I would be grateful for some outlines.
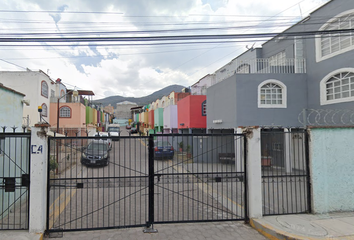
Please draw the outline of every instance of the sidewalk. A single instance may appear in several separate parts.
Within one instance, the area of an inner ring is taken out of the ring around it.
[[[306,214],[289,215],[271,216],[267,216],[260,219],[255,219],[251,220],[250,224],[263,235],[270,239],[304,239],[308,240],[321,239],[354,239],[354,212],[347,212],[343,213],[336,213],[320,215]]]
[[[143,233],[141,228],[116,229],[108,230],[73,232],[67,232],[63,233],[63,237],[57,239],[83,239],[88,240],[125,239],[153,239],[157,240],[178,239],[204,239],[223,240],[230,239],[234,240],[243,239],[266,239],[254,230],[242,222],[210,222],[208,223],[192,223],[155,225],[154,228],[158,230],[158,233]],[[321,215],[304,214],[290,215],[268,216],[258,219],[254,219],[250,221],[251,226],[268,239],[315,240],[321,239],[342,240],[354,239],[354,212],[348,212],[344,213],[336,213]],[[0,231],[0,240],[38,240],[47,239],[42,236],[37,234],[29,234],[28,231]]]

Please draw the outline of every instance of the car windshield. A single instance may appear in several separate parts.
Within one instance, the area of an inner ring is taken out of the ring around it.
[[[87,149],[91,151],[92,149],[92,151],[96,151],[100,150],[103,151],[107,151],[108,147],[107,144],[103,143],[92,143],[88,145]]]
[[[166,141],[157,141],[156,143],[155,141],[155,146],[160,147],[168,147],[172,145],[168,142]]]
[[[108,130],[108,132],[119,132],[120,131],[119,127],[110,127]]]

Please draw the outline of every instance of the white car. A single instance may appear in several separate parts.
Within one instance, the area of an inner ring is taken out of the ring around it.
[[[102,137],[101,139],[108,142],[109,149],[110,148],[112,148],[112,139],[110,138],[110,134],[107,132],[96,132],[94,136],[96,137],[98,136]]]

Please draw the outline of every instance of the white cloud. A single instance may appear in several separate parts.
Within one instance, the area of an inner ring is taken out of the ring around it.
[[[15,1],[5,0],[0,2],[0,9],[5,10],[36,11],[42,12],[3,12],[0,27],[3,33],[75,33],[80,32],[143,31],[147,31],[144,36],[152,35],[151,30],[224,27],[246,27],[236,29],[218,30],[157,33],[159,35],[215,34],[265,32],[267,25],[279,26],[285,20],[274,22],[274,16],[282,16],[286,19],[300,18],[301,13],[304,18],[309,12],[328,0],[312,0],[296,1],[270,0],[266,1],[258,0],[241,1],[237,0],[185,0],[177,1],[155,0],[137,0],[133,1],[119,0],[96,1],[92,0],[55,0],[51,1],[43,0],[19,0]],[[115,95],[141,97],[172,84],[179,84],[185,86],[190,86],[208,73],[212,73],[238,55],[246,50],[245,46],[252,43],[182,45],[118,46],[95,47],[92,42],[91,46],[79,47],[75,46],[61,47],[44,46],[40,47],[0,47],[1,59],[6,61],[0,61],[0,70],[21,70],[18,66],[35,70],[40,69],[48,73],[53,79],[60,78],[71,87],[75,86],[81,89],[94,90],[97,99]],[[130,36],[131,34],[118,33],[113,36]],[[252,28],[246,26],[256,26],[263,23],[262,28]],[[107,14],[113,11],[117,14]],[[98,36],[107,36],[102,33]]]

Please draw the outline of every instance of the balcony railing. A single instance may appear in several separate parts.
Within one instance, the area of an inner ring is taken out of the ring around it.
[[[299,58],[286,59],[276,60],[272,60],[268,58],[256,58],[258,59],[242,60],[236,60],[236,64],[237,68],[235,73],[243,73],[248,74],[246,73],[257,74],[289,74],[302,73],[306,73],[306,63],[305,59]]]
[[[79,102],[83,104],[84,105],[85,105],[85,101],[83,97],[79,95],[77,99],[70,97],[66,97],[62,99],[60,99],[60,103],[77,103]],[[57,97],[50,97],[50,102],[55,103],[57,103],[58,99]]]

